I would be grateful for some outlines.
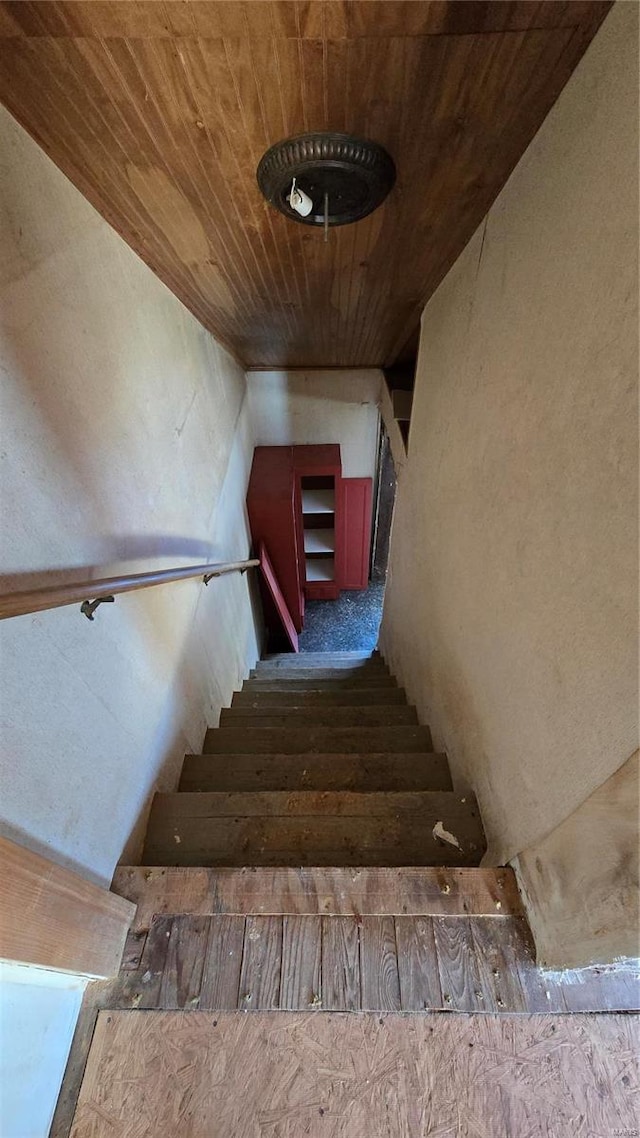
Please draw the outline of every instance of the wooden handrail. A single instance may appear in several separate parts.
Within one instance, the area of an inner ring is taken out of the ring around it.
[[[88,602],[90,598],[112,598],[118,594],[202,576],[207,584],[209,579],[236,571],[243,572],[260,564],[259,558],[225,563],[211,563],[131,575],[89,580],[0,595],[0,620],[78,603]],[[86,613],[92,620],[91,605]]]

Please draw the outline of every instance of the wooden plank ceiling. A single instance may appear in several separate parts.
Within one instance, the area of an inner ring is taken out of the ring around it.
[[[414,333],[424,304],[473,233],[563,87],[611,4],[607,3],[437,0],[310,0],[228,0],[88,0],[0,3],[0,98],[78,188],[194,314],[247,366],[359,366],[392,364]],[[255,169],[264,149],[285,136],[325,129],[358,133],[383,143],[395,158],[399,180],[384,206],[360,224],[332,230],[326,245],[321,232],[289,221],[265,204],[256,186]]]

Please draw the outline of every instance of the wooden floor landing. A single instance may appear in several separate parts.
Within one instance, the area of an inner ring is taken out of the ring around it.
[[[89,985],[85,996],[50,1137],[67,1138],[99,1012],[133,1010],[206,1012],[210,1015],[233,1010],[282,1016],[291,1011],[322,1017],[338,1012],[411,1013],[544,1013],[628,1011],[640,1005],[637,973],[618,969],[591,969],[582,973],[546,974],[535,966],[532,940],[523,916],[262,915],[163,915],[153,918],[149,928],[131,932],[118,978]],[[375,895],[369,907],[384,907],[386,897]],[[195,897],[199,909],[208,907],[200,892]],[[87,1129],[76,1133],[99,1134],[112,1132]],[[231,880],[228,884],[227,901],[232,902]],[[302,899],[293,893],[295,905]]]
[[[605,968],[566,973],[548,973],[536,967],[533,944],[527,922],[523,917],[333,916],[180,916],[155,918],[148,934],[132,934],[128,942],[120,976],[110,986],[108,1006],[113,1008],[156,1009],[373,1011],[530,1012],[630,1011],[640,1007],[638,972],[621,968]]]
[[[183,1013],[101,1012],[71,1133],[73,1138],[138,1138],[142,1135],[160,1135],[164,1138],[320,1138],[424,1138],[425,1134],[489,1136],[493,1138],[560,1138],[637,1133],[637,1081],[634,1071],[634,1022],[627,1016],[487,1016],[311,1015]]]

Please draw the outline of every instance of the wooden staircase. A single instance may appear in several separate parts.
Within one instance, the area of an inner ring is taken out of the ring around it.
[[[566,974],[566,982],[536,968],[533,945],[512,869],[478,867],[486,843],[474,798],[453,792],[446,756],[432,752],[431,738],[379,656],[304,654],[262,660],[221,717],[220,727],[207,732],[203,754],[186,756],[178,792],[154,796],[142,865],[117,867],[111,888],[137,905],[118,977],[87,986],[50,1138],[68,1138],[98,1014],[200,1010],[213,1013],[207,1030],[216,1031],[224,1012],[372,1012],[381,1026],[385,1012],[513,1013],[622,1010],[638,1007],[636,976],[602,969]]]
[[[429,728],[418,723],[417,715],[379,655],[333,654],[274,655],[260,662],[222,715],[219,727],[207,730],[202,754],[186,756],[178,792],[154,796],[143,855],[145,865],[218,867],[229,866],[478,866],[486,844],[475,797],[454,793],[446,755],[434,753]]]

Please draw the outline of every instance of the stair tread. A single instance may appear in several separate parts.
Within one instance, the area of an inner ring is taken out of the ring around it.
[[[167,867],[150,870],[144,866],[120,866],[115,869],[112,890],[138,905],[133,924],[133,932],[147,932],[156,914],[168,915],[183,914],[203,916],[225,914],[376,916],[486,916],[495,919],[522,915],[522,905],[514,873],[511,868],[403,867],[394,868],[357,865],[349,868],[336,866],[211,868]]]
[[[380,656],[319,654],[305,658],[280,654],[259,662],[229,708],[222,709],[220,727],[207,729],[202,755],[186,755],[179,791],[154,796],[143,857],[147,865],[194,867],[319,867],[477,866],[485,849],[485,838],[475,798],[454,793],[446,755],[433,753],[430,729],[417,722],[417,714]],[[455,840],[442,839],[442,830],[455,836]]]
[[[337,651],[333,652],[309,652],[289,653],[278,653],[268,654],[260,659],[260,663],[278,664],[291,662],[295,664],[300,662],[304,662],[312,664],[323,663],[328,660],[333,660],[353,662],[384,662],[378,654],[363,652]]]
[[[383,673],[359,678],[344,676],[337,678],[335,672],[328,674],[324,671],[299,675],[294,678],[279,676],[275,674],[259,678],[252,678],[244,681],[243,690],[268,690],[289,692],[294,691],[336,691],[384,688],[397,688],[397,683],[394,678]]]
[[[228,727],[208,728],[202,752],[208,753],[240,751],[244,752],[301,754],[306,752],[329,753],[338,751],[342,753],[393,752],[430,751],[432,746],[429,728],[421,725],[383,727],[292,727],[288,728],[266,727]]]
[[[264,756],[243,753],[190,755],[185,757],[180,786],[181,790],[245,790],[341,789],[364,790],[406,789],[453,790],[446,755],[431,752],[379,754],[320,754],[307,752],[303,754],[271,754]]]
[[[418,723],[416,709],[407,705],[401,706],[368,706],[363,707],[337,706],[323,708],[318,706],[309,708],[294,705],[287,708],[226,708],[221,711],[220,726],[235,727],[272,727],[287,728],[291,726],[310,724],[320,726],[386,726]]]

